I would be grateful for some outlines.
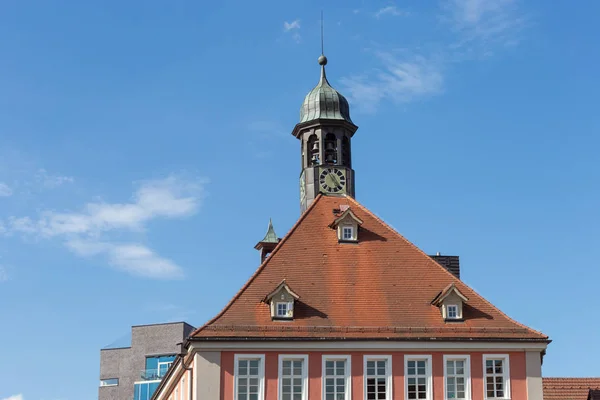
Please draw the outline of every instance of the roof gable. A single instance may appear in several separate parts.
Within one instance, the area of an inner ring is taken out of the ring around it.
[[[320,195],[311,205],[249,280],[219,314],[193,334],[194,338],[241,337],[293,337],[399,339],[415,337],[432,338],[491,338],[539,340],[545,341],[548,337],[512,320],[352,198]],[[264,300],[283,279],[299,297],[296,305],[294,321],[283,326],[271,320],[269,308]],[[464,310],[464,323],[447,325],[432,302],[449,285],[470,301]],[[333,212],[351,207],[355,218],[362,220],[360,240],[354,245],[340,244],[331,225],[340,215]]]

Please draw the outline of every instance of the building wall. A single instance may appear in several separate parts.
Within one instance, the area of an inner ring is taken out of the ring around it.
[[[141,380],[141,373],[146,367],[146,357],[180,353],[180,348],[177,344],[182,342],[193,329],[190,325],[181,322],[177,323],[137,326],[132,327],[131,347],[122,349],[101,349],[100,372],[100,379],[119,378],[119,386],[99,387],[99,400],[132,400],[134,396],[134,383]]]
[[[363,376],[364,362],[363,355],[392,355],[392,391],[394,400],[405,400],[404,361],[404,355],[432,355],[433,400],[444,400],[444,355],[458,354],[470,356],[471,386],[471,400],[484,400],[484,379],[483,354],[508,354],[510,360],[509,364],[511,400],[523,400],[528,399],[528,394],[526,370],[526,352],[487,351],[483,352],[429,352],[425,351],[411,352],[337,352],[300,352],[286,351],[280,354],[308,354],[308,400],[322,400],[322,356],[338,354],[351,355],[351,391],[353,400],[362,400],[364,396]],[[221,353],[221,392],[219,397],[212,396],[203,400],[234,400],[234,362],[235,354],[265,354],[265,400],[278,400],[278,352],[243,351],[237,352],[226,351]]]

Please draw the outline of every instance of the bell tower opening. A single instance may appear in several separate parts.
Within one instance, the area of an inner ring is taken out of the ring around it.
[[[300,176],[300,194],[301,212],[305,211],[319,194],[332,195],[349,195],[354,197],[355,193],[354,173],[351,160],[351,140],[358,127],[351,121],[348,101],[345,97],[333,88],[327,80],[325,69],[327,58],[323,54],[317,59],[321,69],[321,75],[318,85],[310,91],[305,98],[300,111],[300,121],[295,127],[292,134],[301,141],[301,148],[302,168]]]

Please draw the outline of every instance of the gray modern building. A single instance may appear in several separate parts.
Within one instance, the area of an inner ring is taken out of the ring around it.
[[[195,328],[184,322],[134,326],[131,329],[131,337],[128,343],[118,343],[101,349],[100,356],[100,377],[99,400],[149,400],[181,348],[180,345]]]

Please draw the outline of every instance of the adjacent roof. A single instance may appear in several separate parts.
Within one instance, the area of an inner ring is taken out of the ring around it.
[[[321,119],[325,119],[344,120],[351,123],[349,104],[345,97],[335,90],[329,83],[326,77],[325,68],[327,61],[326,57],[320,55],[319,62],[321,66],[321,76],[318,85],[307,94],[301,107],[300,116],[300,123]]]
[[[547,341],[548,337],[511,319],[352,198],[319,195],[311,205],[244,286],[217,316],[192,334],[193,340],[232,338],[345,339],[384,339],[516,340]],[[284,279],[299,297],[296,302],[294,320],[287,322],[273,321],[265,297]],[[443,290],[452,284],[469,300],[463,311],[465,322],[448,324],[443,320],[439,308],[430,303]],[[360,226],[358,243],[339,243],[336,231],[329,226],[347,206],[364,223]]]
[[[600,378],[543,378],[543,395],[545,400],[588,400],[588,396],[590,395],[590,389],[600,389]]]

